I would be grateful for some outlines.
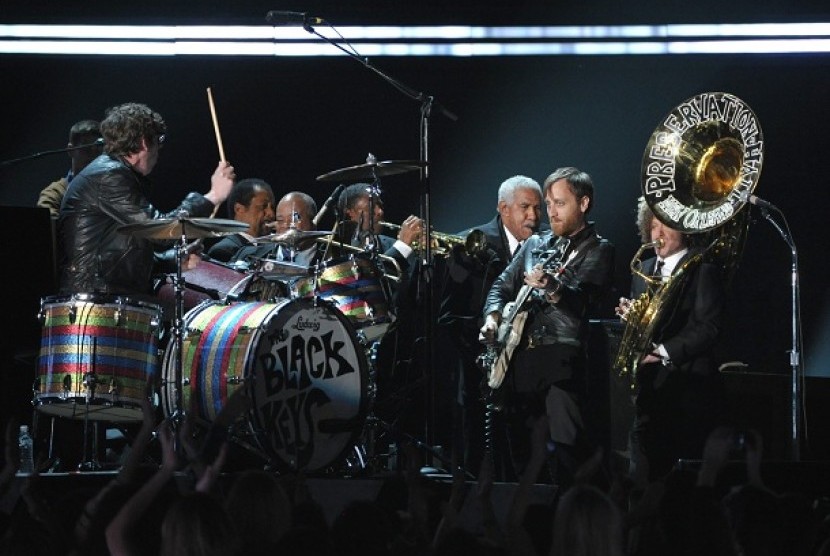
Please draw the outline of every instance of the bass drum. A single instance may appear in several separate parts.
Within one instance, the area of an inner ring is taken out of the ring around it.
[[[280,469],[287,471],[321,471],[339,461],[354,445],[362,431],[369,404],[368,363],[351,324],[339,311],[321,301],[280,299],[272,302],[204,303],[185,314],[185,330],[182,341],[182,405],[204,422],[212,423],[237,389],[248,388],[253,405],[233,434],[240,444],[256,447]],[[162,404],[168,417],[175,413],[175,383],[176,345],[172,339],[163,364]]]

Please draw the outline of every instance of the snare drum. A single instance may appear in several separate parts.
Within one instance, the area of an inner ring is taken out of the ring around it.
[[[71,296],[45,298],[41,301],[40,320],[42,324],[42,334],[34,399],[35,408],[45,414],[75,419],[85,418],[109,421],[142,421],[142,399],[148,396],[147,388],[149,379],[156,375],[158,364],[158,342],[161,313],[160,306],[128,298],[87,294],[76,294]]]
[[[185,330],[182,340],[182,404],[203,422],[212,423],[237,388],[249,388],[253,407],[233,433],[245,444],[253,444],[283,470],[322,470],[336,462],[352,447],[361,433],[369,405],[367,360],[349,321],[327,303],[283,299],[273,302],[245,302],[226,304],[207,302],[188,312],[185,317]],[[163,364],[162,404],[167,415],[175,413],[175,382],[176,346],[171,342]]]
[[[394,319],[388,310],[387,295],[382,278],[383,274],[369,257],[359,254],[349,256],[321,263],[315,276],[299,279],[293,284],[292,293],[297,298],[310,298],[317,297],[329,301],[352,322],[359,334],[369,341],[377,340],[383,336]]]
[[[202,260],[195,268],[181,272],[185,284],[183,292],[183,303],[185,312],[192,309],[201,303],[208,300],[222,300],[239,282],[245,278],[246,274],[231,267],[212,261]],[[156,294],[161,304],[172,309],[175,305],[175,289],[172,281],[175,276],[169,276],[158,288]]]

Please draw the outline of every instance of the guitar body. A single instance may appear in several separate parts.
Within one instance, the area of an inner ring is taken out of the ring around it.
[[[499,330],[499,345],[503,346],[492,366],[488,375],[488,386],[492,389],[498,389],[502,384],[514,352],[521,339],[524,326],[529,313],[525,310],[517,312],[511,322],[503,322]]]
[[[504,307],[502,320],[497,335],[495,344],[488,347],[487,352],[479,358],[481,366],[487,371],[486,384],[490,394],[501,387],[514,352],[521,339],[523,331],[528,315],[525,306],[534,288],[524,284],[519,291],[514,302],[508,302]],[[550,252],[546,258],[538,264],[536,268],[542,268],[547,273],[554,276],[562,271],[568,263],[577,254],[574,250],[564,264],[560,264],[563,255],[567,248],[567,242],[557,250]],[[485,393],[485,398],[490,397]]]

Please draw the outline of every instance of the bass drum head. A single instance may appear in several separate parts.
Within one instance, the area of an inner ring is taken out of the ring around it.
[[[342,459],[347,451],[351,450],[362,432],[369,405],[368,366],[366,356],[348,319],[328,303],[317,300],[297,299],[281,303],[264,324],[251,356],[252,372],[253,425],[263,451],[273,457],[281,468],[288,470],[322,471]]]

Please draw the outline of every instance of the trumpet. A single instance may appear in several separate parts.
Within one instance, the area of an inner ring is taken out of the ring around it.
[[[435,256],[447,257],[454,246],[460,246],[468,255],[473,256],[483,251],[486,245],[486,235],[480,230],[474,229],[465,236],[430,231],[429,235],[432,251]],[[400,231],[401,226],[381,220],[380,225],[391,230]],[[416,240],[412,246],[415,251],[423,251],[420,241]]]

